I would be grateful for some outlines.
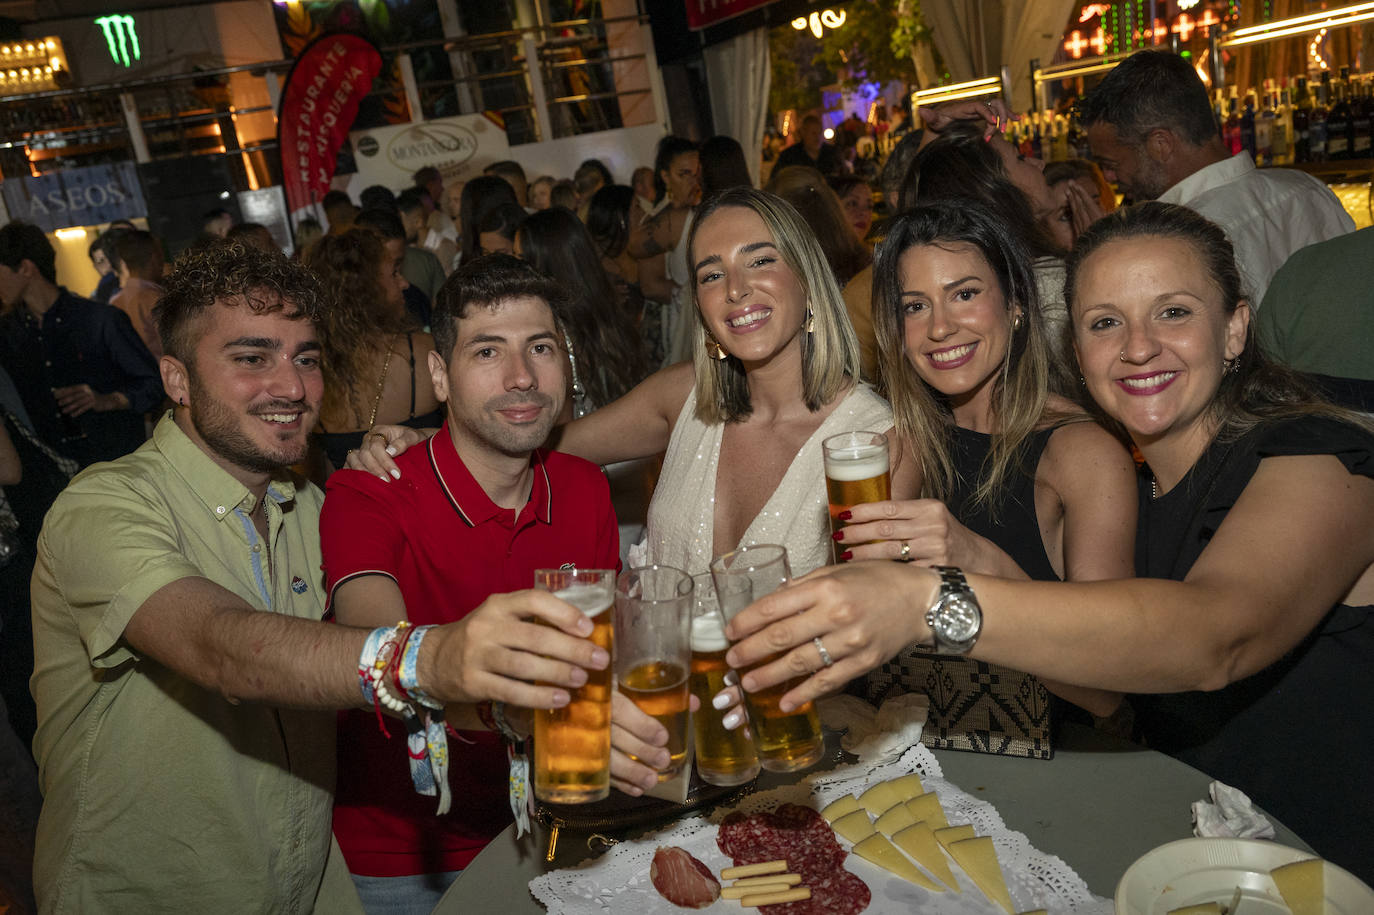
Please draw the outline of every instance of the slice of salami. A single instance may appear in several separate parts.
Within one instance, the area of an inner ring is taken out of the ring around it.
[[[650,867],[651,882],[657,891],[667,900],[677,906],[688,908],[703,908],[711,905],[720,895],[720,885],[707,866],[682,848],[674,847],[659,847],[656,851]]]
[[[856,915],[866,909],[871,899],[871,892],[863,880],[841,867],[848,853],[836,841],[833,828],[812,808],[785,803],[773,811],[744,815],[736,811],[726,816],[718,829],[717,845],[738,865],[785,859],[790,870],[802,875],[802,884],[812,889],[811,899],[759,908],[764,915]]]

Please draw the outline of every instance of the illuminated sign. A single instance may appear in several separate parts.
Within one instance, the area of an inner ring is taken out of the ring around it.
[[[846,12],[827,9],[820,12],[812,12],[809,17],[799,17],[791,21],[793,28],[799,31],[809,28],[817,39],[822,37],[826,28],[837,29],[845,22]]]
[[[109,51],[114,62],[127,68],[137,61],[141,59],[141,51],[133,16],[116,14],[100,17],[93,21],[100,27],[106,40]]]

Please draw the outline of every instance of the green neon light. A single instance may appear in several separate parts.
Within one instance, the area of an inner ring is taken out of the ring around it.
[[[134,18],[130,15],[110,15],[94,19],[95,24],[101,28],[113,61],[129,68],[133,62],[141,59],[141,50],[136,31]]]

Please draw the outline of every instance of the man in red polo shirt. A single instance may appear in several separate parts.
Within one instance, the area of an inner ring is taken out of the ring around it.
[[[437,294],[433,328],[436,350],[428,357],[437,398],[446,404],[447,419],[437,435],[397,458],[402,477],[388,484],[365,472],[341,471],[330,477],[320,525],[330,607],[341,624],[371,627],[406,619],[419,624],[459,620],[491,595],[531,588],[534,570],[572,564],[582,568],[617,568],[618,532],[605,478],[597,466],[569,455],[538,450],[562,411],[567,388],[562,340],[550,304],[563,294],[558,286],[515,257],[496,255],[478,260],[453,274]],[[404,729],[393,721],[389,739],[381,734],[375,715],[355,710],[341,715],[334,831],[368,910],[402,911],[400,903],[428,913],[452,879],[510,820],[507,757],[499,737],[484,726],[474,706],[449,706],[448,721],[463,734],[449,743],[453,812],[437,817],[434,798],[415,793],[410,780]],[[618,755],[621,776],[652,784],[655,773]]]

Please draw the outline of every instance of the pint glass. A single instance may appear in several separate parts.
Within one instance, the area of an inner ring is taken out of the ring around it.
[[[647,714],[658,720],[668,730],[669,765],[657,775],[660,782],[670,780],[681,771],[686,761],[689,708],[688,674],[690,665],[690,635],[693,580],[684,572],[673,567],[655,565],[627,570],[620,578],[615,591],[615,623],[617,635],[616,670],[619,690]]]
[[[788,772],[810,767],[823,756],[824,745],[817,712],[812,701],[789,713],[783,713],[778,706],[781,696],[805,678],[797,677],[762,691],[744,694],[756,752],[762,767],[770,771]],[[786,549],[780,545],[765,544],[741,548],[714,559],[710,566],[723,619],[726,623],[756,599],[769,594],[790,578]],[[776,655],[763,659],[757,667],[775,661]]]
[[[610,733],[613,666],[600,670],[587,670],[588,680],[583,687],[570,691],[571,701],[565,708],[534,710],[534,792],[541,801],[565,804],[587,803],[607,798],[610,786]],[[614,657],[612,628],[615,572],[611,570],[548,569],[536,571],[534,585],[577,607],[593,620],[594,628],[589,639]]]
[[[839,514],[857,504],[890,499],[889,456],[887,439],[881,433],[858,431],[843,433],[826,438],[822,444],[829,508],[830,527],[833,535],[847,524],[838,519]],[[834,548],[836,563],[843,549],[837,543]]]
[[[721,722],[723,713],[712,706],[712,699],[726,684],[727,674],[732,685],[737,685],[738,679],[724,662],[728,646],[711,576],[701,574],[694,577],[694,611],[692,616],[690,690],[699,699],[700,709],[693,715],[696,767],[701,779],[713,785],[732,786],[748,782],[758,774],[760,768],[748,727],[726,730]]]

